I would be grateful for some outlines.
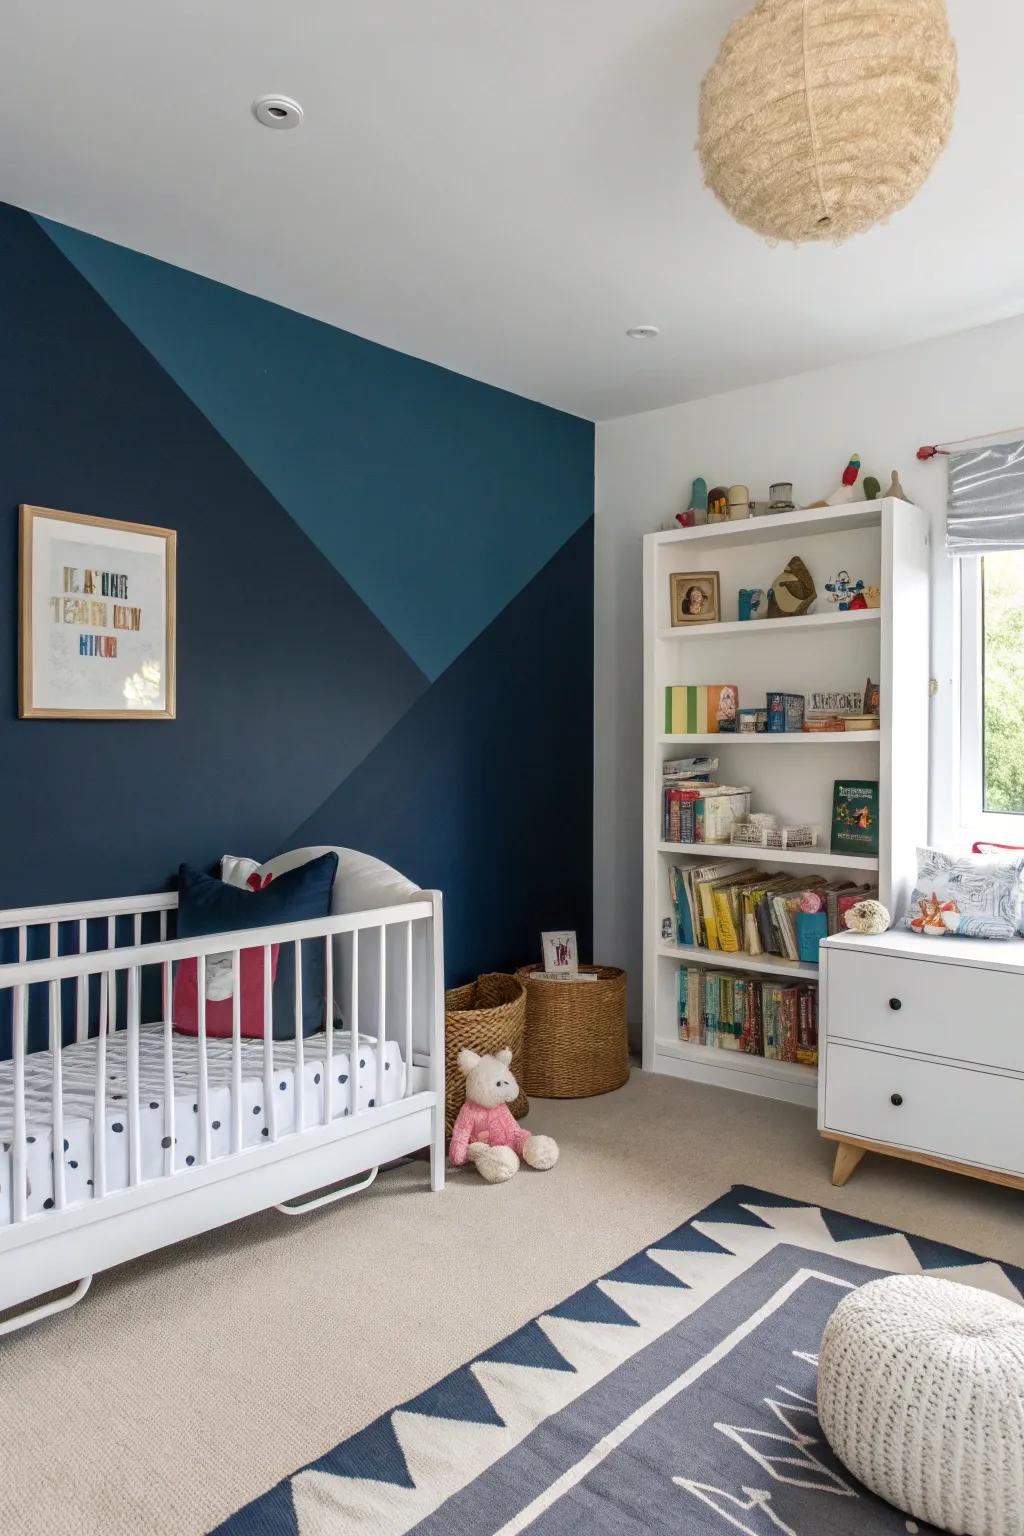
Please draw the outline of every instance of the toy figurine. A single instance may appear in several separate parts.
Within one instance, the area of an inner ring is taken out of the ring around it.
[[[676,523],[683,527],[692,527],[705,520],[707,515],[708,496],[706,481],[701,477],[696,477],[692,483],[690,502],[688,509],[676,514]]]
[[[862,595],[865,589],[865,584],[862,579],[852,583],[847,570],[841,570],[829,581],[825,582],[825,590],[830,594],[830,600],[837,604],[838,611],[848,611],[854,608],[864,608],[868,605]]]
[[[879,499],[881,490],[880,483],[876,477],[872,476],[866,476],[862,482],[865,500],[872,501]]]
[[[718,486],[711,489],[708,496],[707,520],[709,524],[727,520],[729,515],[728,502],[728,487]]]
[[[799,556],[792,556],[785,568],[775,580],[768,594],[768,618],[792,617],[806,614],[817,597],[817,591],[808,568]]]
[[[879,587],[875,585],[869,585],[864,591],[865,606],[870,609],[878,609],[880,605],[881,596]]]
[[[859,455],[854,453],[843,472],[841,484],[823,500],[808,504],[812,508],[844,505],[853,501],[856,497],[856,482],[860,472],[861,462]]]
[[[765,592],[761,589],[740,589],[738,595],[738,616],[741,621],[763,619],[766,615],[766,607],[767,601]]]
[[[771,513],[777,513],[795,510],[795,506],[792,495],[792,482],[778,482],[772,484],[769,489],[769,509]]]
[[[750,492],[748,486],[737,484],[730,487],[728,491],[728,511],[730,520],[741,520],[750,516]]]
[[[891,471],[891,482],[886,492],[886,496],[909,502],[909,498],[903,489],[899,479],[897,470]]]

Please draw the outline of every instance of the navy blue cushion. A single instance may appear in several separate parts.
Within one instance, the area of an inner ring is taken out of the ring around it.
[[[338,854],[331,851],[276,877],[258,893],[241,889],[182,864],[179,871],[178,939],[328,917],[330,910],[332,889],[338,865]],[[310,1035],[325,1026],[325,991],[324,938],[302,942],[302,1034]],[[294,945],[285,943],[280,947],[273,993],[273,1033],[275,1040],[294,1036]]]

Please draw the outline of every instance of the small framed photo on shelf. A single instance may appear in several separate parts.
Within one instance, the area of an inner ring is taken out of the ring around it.
[[[575,931],[560,930],[542,933],[542,950],[545,973],[552,975],[575,975],[578,971],[578,958],[577,937]]]
[[[719,572],[714,572],[672,573],[670,577],[671,623],[674,628],[688,624],[718,622],[721,618]]]

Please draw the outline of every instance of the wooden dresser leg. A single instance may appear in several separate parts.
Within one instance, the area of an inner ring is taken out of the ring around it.
[[[837,1145],[832,1178],[832,1185],[839,1188],[845,1184],[857,1167],[865,1154],[865,1149],[859,1146],[841,1142]]]

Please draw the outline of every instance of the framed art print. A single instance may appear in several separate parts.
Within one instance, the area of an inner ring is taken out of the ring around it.
[[[696,623],[718,622],[720,618],[719,572],[705,572],[671,573],[670,580],[671,623],[675,627]]]
[[[21,718],[114,719],[174,719],[175,712],[176,533],[172,530],[31,506],[20,506],[19,714]]]
[[[545,972],[549,974],[575,974],[578,970],[578,955],[575,931],[560,930],[556,931],[543,932],[541,936]]]

